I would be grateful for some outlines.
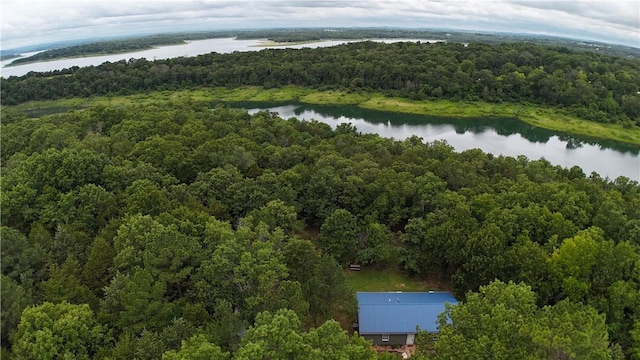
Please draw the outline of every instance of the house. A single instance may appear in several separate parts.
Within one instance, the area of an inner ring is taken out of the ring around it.
[[[413,345],[417,333],[416,328],[433,333],[438,333],[437,322],[438,315],[445,310],[445,303],[458,304],[457,300],[448,292],[357,292],[358,308],[358,333],[368,340],[372,340],[374,345]]]

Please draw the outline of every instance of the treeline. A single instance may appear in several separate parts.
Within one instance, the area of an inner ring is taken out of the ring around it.
[[[267,39],[278,42],[312,41],[319,40],[345,40],[380,39],[420,39],[462,43],[472,43],[495,44],[521,42],[527,42],[539,45],[560,46],[576,51],[585,51],[594,52],[634,59],[640,59],[640,49],[627,46],[594,42],[587,42],[558,37],[527,34],[468,32],[416,29],[364,28],[338,28],[319,29],[307,28],[300,29],[294,28],[254,30],[237,32],[235,36],[239,39]]]
[[[239,32],[236,37],[238,39],[266,39],[277,42],[294,42],[307,41],[330,40],[352,40],[375,39],[413,39],[446,40],[456,42],[464,42],[471,41],[472,35],[468,33],[438,31],[422,30],[395,29],[373,28],[357,28],[297,29],[268,29]]]
[[[30,56],[14,60],[9,66],[19,65],[32,62],[53,60],[63,58],[78,57],[90,55],[110,54],[114,53],[135,51],[147,49],[154,46],[178,44],[185,43],[181,37],[173,36],[153,36],[149,37],[128,39],[111,40],[71,46],[58,49],[47,50]]]
[[[30,56],[18,59],[10,63],[8,66],[18,65],[33,62],[53,60],[57,59],[118,53],[135,51],[148,49],[155,46],[183,44],[185,41],[194,40],[199,40],[233,36],[233,33],[228,31],[219,31],[217,32],[195,33],[189,33],[161,34],[143,37],[98,41],[85,44],[76,45],[55,49],[46,50]]]
[[[198,40],[228,37],[234,37],[238,39],[266,39],[277,42],[296,42],[330,40],[396,39],[424,39],[463,43],[476,43],[495,44],[513,42],[528,42],[544,45],[561,46],[577,51],[595,51],[610,55],[631,58],[640,59],[640,49],[620,45],[578,41],[570,39],[556,37],[518,34],[491,34],[464,32],[409,29],[363,28],[332,28],[326,29],[300,28],[286,28],[284,29],[247,30],[225,30],[182,33],[157,34],[148,36],[96,41],[92,41],[87,44],[74,45],[49,49],[37,54],[17,60],[7,66],[17,65],[31,62],[51,60],[68,57],[74,57],[107,54],[140,50],[154,46],[178,44],[191,40]],[[10,52],[12,57],[20,56],[16,53]]]
[[[497,102],[523,102],[556,107],[582,118],[605,123],[619,123],[629,126],[640,126],[640,61],[589,53],[577,53],[564,49],[521,43],[496,45],[441,43],[394,43],[359,42],[334,47],[310,49],[268,49],[257,52],[201,55],[197,57],[150,61],[142,59],[43,73],[30,73],[24,76],[2,79],[0,97],[3,105],[17,104],[28,101],[115,94],[121,95],[154,90],[171,90],[204,86],[215,87],[259,86],[274,87],[293,85],[326,89],[333,88],[373,91],[417,100],[440,99]]]
[[[626,352],[627,356],[640,356],[640,184],[623,176],[613,181],[539,160],[494,156],[475,149],[457,153],[445,142],[424,143],[416,136],[400,142],[361,133],[346,123],[333,130],[323,123],[283,120],[268,111],[254,114],[192,102],[113,108],[100,107],[34,119],[3,109],[2,141],[2,350],[22,360],[46,350],[54,357],[105,358],[189,358],[200,351],[210,357],[259,358],[303,358],[308,353],[319,359],[377,357],[359,337],[349,337],[331,318],[350,328],[356,309],[353,290],[348,288],[340,265],[356,262],[377,267],[397,262],[414,276],[435,276],[451,282],[459,300],[496,279],[525,284],[508,286],[514,294],[500,298],[499,284],[468,297],[469,312],[451,313],[454,324],[467,322],[465,315],[497,317],[497,323],[452,328],[437,342],[420,345],[425,352],[434,349],[443,355],[458,344],[468,346],[468,358],[482,358],[483,340],[522,330],[517,338],[504,336],[503,342],[518,340],[516,351],[540,358],[570,354]],[[45,335],[54,330],[65,340],[52,341]],[[557,324],[573,324],[571,330]]]

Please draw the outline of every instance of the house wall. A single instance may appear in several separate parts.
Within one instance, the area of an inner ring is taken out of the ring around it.
[[[372,340],[374,345],[405,345],[407,340],[407,334],[389,334],[389,341],[382,342],[382,334],[360,334],[367,340]]]

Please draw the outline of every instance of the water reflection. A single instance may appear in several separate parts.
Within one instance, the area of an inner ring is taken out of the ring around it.
[[[462,151],[475,148],[497,155],[517,156],[524,155],[531,159],[544,158],[553,164],[567,167],[580,166],[587,175],[593,171],[613,179],[619,176],[626,176],[634,180],[640,180],[640,146],[609,140],[602,140],[583,136],[579,136],[538,128],[513,118],[445,118],[367,110],[354,106],[258,103],[254,102],[238,102],[231,106],[248,109],[252,113],[262,110],[274,111],[284,118],[295,117],[301,120],[309,120],[314,119],[328,124],[334,127],[343,122],[352,123],[360,132],[377,134],[401,140],[416,135],[427,141],[444,139],[458,151]]]

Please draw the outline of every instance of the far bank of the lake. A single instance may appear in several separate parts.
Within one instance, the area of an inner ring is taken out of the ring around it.
[[[561,109],[557,109],[538,106],[509,103],[498,104],[483,102],[456,102],[447,100],[414,101],[401,98],[386,97],[379,93],[338,91],[320,91],[316,89],[296,87],[287,87],[266,89],[259,87],[240,87],[231,89],[223,88],[151,92],[126,96],[105,96],[89,98],[79,98],[50,101],[35,101],[9,107],[21,110],[31,111],[44,108],[78,108],[96,105],[119,105],[150,102],[160,100],[186,100],[204,102],[234,102],[245,101],[268,102],[281,102],[294,101],[311,104],[352,105],[373,110],[441,117],[460,118],[494,117],[503,118],[515,118],[539,128],[602,139],[611,140],[640,145],[640,127],[635,126],[628,129],[616,124],[603,124],[582,119],[562,113]]]
[[[154,46],[150,46],[133,49],[126,49],[109,51],[88,53],[86,54],[80,54],[72,56],[66,56],[54,57],[46,59],[34,59],[22,62],[17,62],[13,61],[3,66],[8,68],[38,63],[43,63],[67,60],[90,58],[95,58],[104,56],[125,54],[134,52],[138,52],[156,49],[163,47],[173,46],[177,46],[182,45],[187,43],[185,42],[181,43],[169,44],[161,44]],[[30,58],[28,57],[24,57],[25,60]]]

